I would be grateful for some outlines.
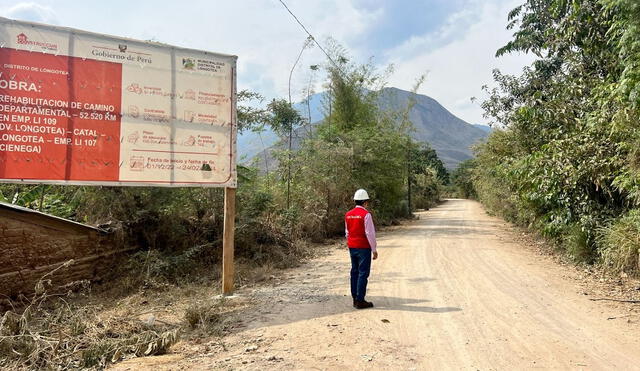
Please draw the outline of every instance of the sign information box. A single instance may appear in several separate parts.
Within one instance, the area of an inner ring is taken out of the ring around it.
[[[77,30],[16,21],[0,18],[0,154],[0,181],[11,182],[69,184],[236,187],[236,160],[235,89],[236,57],[96,34]]]

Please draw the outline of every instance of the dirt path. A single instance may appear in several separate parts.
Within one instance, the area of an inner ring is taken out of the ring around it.
[[[501,220],[487,216],[478,203],[464,200],[450,200],[441,206],[419,215],[420,220],[384,233],[379,237],[380,257],[373,265],[368,297],[375,305],[375,309],[356,311],[351,306],[348,285],[348,259],[346,251],[340,250],[288,272],[285,279],[264,287],[238,293],[257,301],[259,309],[243,319],[244,327],[228,337],[191,348],[193,352],[146,359],[143,363],[122,363],[116,368],[123,369],[144,366],[157,369],[302,369],[333,370],[338,369],[439,370],[574,369],[596,370],[607,369],[640,370],[640,346],[638,304],[615,305],[590,301],[580,290],[567,269],[514,243],[514,235]],[[622,316],[620,320],[609,320],[613,316]]]

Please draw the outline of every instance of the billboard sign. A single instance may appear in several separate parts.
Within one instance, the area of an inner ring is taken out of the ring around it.
[[[126,185],[236,187],[236,57],[219,54],[97,34],[76,30],[0,18],[0,181],[10,182],[97,185]]]

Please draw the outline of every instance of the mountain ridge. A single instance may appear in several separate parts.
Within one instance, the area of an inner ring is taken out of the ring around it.
[[[454,169],[461,162],[473,157],[472,146],[488,136],[488,131],[470,124],[459,118],[449,111],[436,100],[426,95],[416,94],[396,88],[388,87],[381,90],[379,96],[379,107],[384,110],[393,110],[400,111],[405,110],[411,99],[414,99],[414,104],[409,113],[409,118],[414,127],[410,135],[417,141],[426,143],[437,152],[439,157],[448,169]],[[272,131],[266,131],[261,134],[261,141],[258,134],[252,132],[253,136],[240,135],[238,143],[241,155],[250,160],[259,155],[263,158],[265,149],[269,153],[279,140]],[[294,105],[306,119],[310,112],[312,127],[318,124],[324,117],[322,110],[322,102],[326,92],[311,95],[309,106],[304,102]],[[294,144],[295,149],[310,130],[309,125],[296,130]]]

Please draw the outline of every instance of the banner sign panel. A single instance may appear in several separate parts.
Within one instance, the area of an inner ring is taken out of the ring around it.
[[[235,78],[237,57],[97,34],[81,31],[0,18],[0,181],[11,182],[66,184],[236,187],[236,171]]]

